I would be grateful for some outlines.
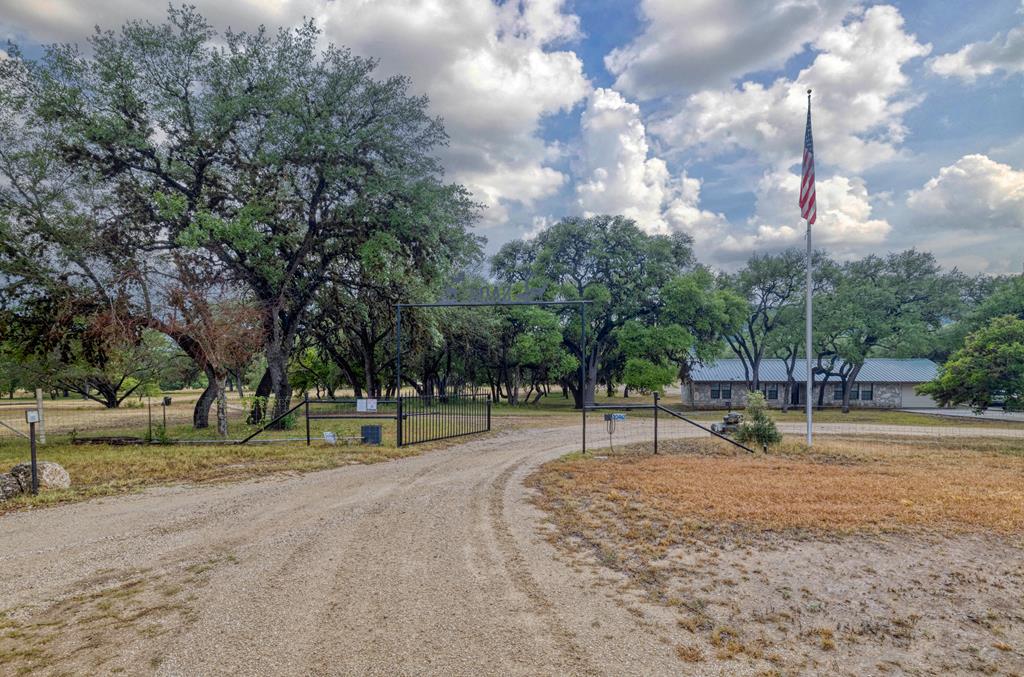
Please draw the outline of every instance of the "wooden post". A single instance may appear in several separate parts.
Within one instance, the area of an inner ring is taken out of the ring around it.
[[[37,387],[35,391],[36,397],[36,407],[38,414],[39,443],[46,444],[46,436],[44,419],[43,400],[42,389]]]

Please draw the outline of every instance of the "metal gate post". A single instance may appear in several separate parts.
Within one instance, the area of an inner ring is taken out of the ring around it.
[[[658,454],[658,419],[659,399],[659,395],[656,391],[654,394],[654,454]]]
[[[304,412],[305,416],[306,438],[307,446],[311,446],[311,438],[309,410],[309,402],[308,391],[305,392],[304,399]]]
[[[486,430],[489,431],[491,430],[491,403],[490,396],[487,396],[486,401]]]
[[[580,359],[580,390],[582,445],[582,453],[586,455],[586,380],[585,376],[586,362],[586,319],[585,304],[580,304],[581,322]]]
[[[397,396],[397,401],[396,432],[397,447],[403,447],[403,400],[401,396]]]

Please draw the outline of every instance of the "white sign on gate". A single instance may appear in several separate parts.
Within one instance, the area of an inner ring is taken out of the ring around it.
[[[377,399],[363,398],[359,398],[357,401],[357,412],[370,413],[377,411]]]

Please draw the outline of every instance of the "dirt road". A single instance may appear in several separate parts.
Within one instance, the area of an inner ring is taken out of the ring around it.
[[[677,674],[680,669],[672,638],[646,621],[645,613],[623,603],[585,571],[571,569],[539,535],[540,515],[529,503],[520,479],[536,464],[578,447],[578,428],[572,426],[510,431],[401,461],[228,485],[166,488],[134,495],[0,517],[0,598],[9,615],[0,666],[31,668],[35,673],[226,674],[417,674]]]

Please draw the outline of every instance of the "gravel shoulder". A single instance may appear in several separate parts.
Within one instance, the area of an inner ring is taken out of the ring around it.
[[[511,430],[400,461],[225,485],[167,487],[134,495],[11,514],[0,518],[0,595],[7,613],[0,620],[0,672],[27,670],[37,674],[120,672],[131,674],[448,674],[674,674],[681,666],[668,639],[601,585],[594,574],[560,560],[540,532],[543,518],[531,504],[521,479],[541,463],[578,447],[577,426]]]

